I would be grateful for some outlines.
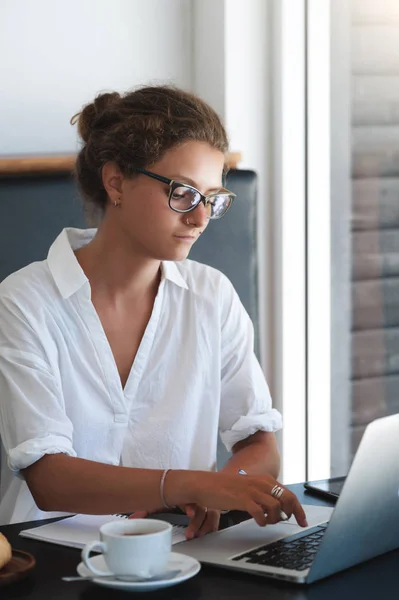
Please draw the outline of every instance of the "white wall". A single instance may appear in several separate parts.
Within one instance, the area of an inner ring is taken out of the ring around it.
[[[225,73],[226,69],[225,36],[225,0],[192,0],[192,30],[193,42],[192,65],[192,77],[193,91],[197,93],[213,107],[224,120],[226,115]]]
[[[273,392],[273,354],[271,328],[273,303],[271,289],[272,228],[270,182],[270,122],[272,91],[271,86],[271,0],[193,0],[193,37],[194,41],[193,64],[193,90],[199,94],[217,110],[224,120],[229,135],[231,150],[241,152],[243,160],[238,166],[255,170],[258,175],[258,223],[260,322],[261,363]]]
[[[271,139],[269,133],[271,128],[270,119],[272,100],[271,73],[271,4],[269,0],[226,0],[226,38],[225,42],[226,70],[225,74],[226,120],[232,149],[242,152],[243,160],[239,167],[254,169],[258,174],[258,216],[259,298],[260,340],[262,364],[272,390],[274,386],[273,369],[273,353],[271,331],[273,304],[272,283],[271,258],[273,254],[272,245],[272,220],[270,166]]]
[[[74,151],[76,147],[76,130],[68,124],[71,116],[99,92],[105,90],[123,91],[135,86],[151,82],[171,81],[187,89],[191,88],[191,0],[69,0],[65,2],[50,0],[1,0],[0,17],[0,155],[27,153],[53,153]]]

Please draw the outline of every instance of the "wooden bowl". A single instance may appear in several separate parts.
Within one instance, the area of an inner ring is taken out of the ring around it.
[[[26,577],[29,572],[36,566],[36,560],[32,555],[23,551],[12,549],[12,558],[0,571],[0,586],[4,586],[22,579]]]

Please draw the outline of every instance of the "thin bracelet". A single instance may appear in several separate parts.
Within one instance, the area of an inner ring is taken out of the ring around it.
[[[164,493],[164,487],[165,479],[168,473],[171,469],[165,469],[162,474],[160,484],[160,495],[162,503],[166,509],[174,509],[175,507],[168,505],[165,500]]]

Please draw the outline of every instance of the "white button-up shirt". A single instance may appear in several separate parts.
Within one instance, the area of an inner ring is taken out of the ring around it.
[[[217,270],[190,260],[162,263],[162,277],[149,321],[124,388],[109,344],[100,320],[91,300],[90,285],[74,254],[74,250],[88,243],[96,230],[65,229],[50,248],[47,260],[34,263],[11,275],[0,284],[0,430],[3,447],[1,486],[0,523],[15,522],[54,516],[38,509],[23,478],[17,473],[47,454],[60,453],[109,464],[158,469],[169,468],[215,470],[218,431],[228,450],[237,442],[260,430],[275,431],[281,427],[281,415],[272,407],[268,387],[253,350],[253,326],[229,280]]]

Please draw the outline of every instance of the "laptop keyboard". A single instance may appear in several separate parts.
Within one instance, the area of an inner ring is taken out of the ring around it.
[[[262,546],[238,556],[234,557],[232,561],[244,561],[248,564],[256,564],[276,567],[300,571],[307,569],[310,567],[326,530],[328,523],[323,523],[304,532],[296,534],[273,543]]]

